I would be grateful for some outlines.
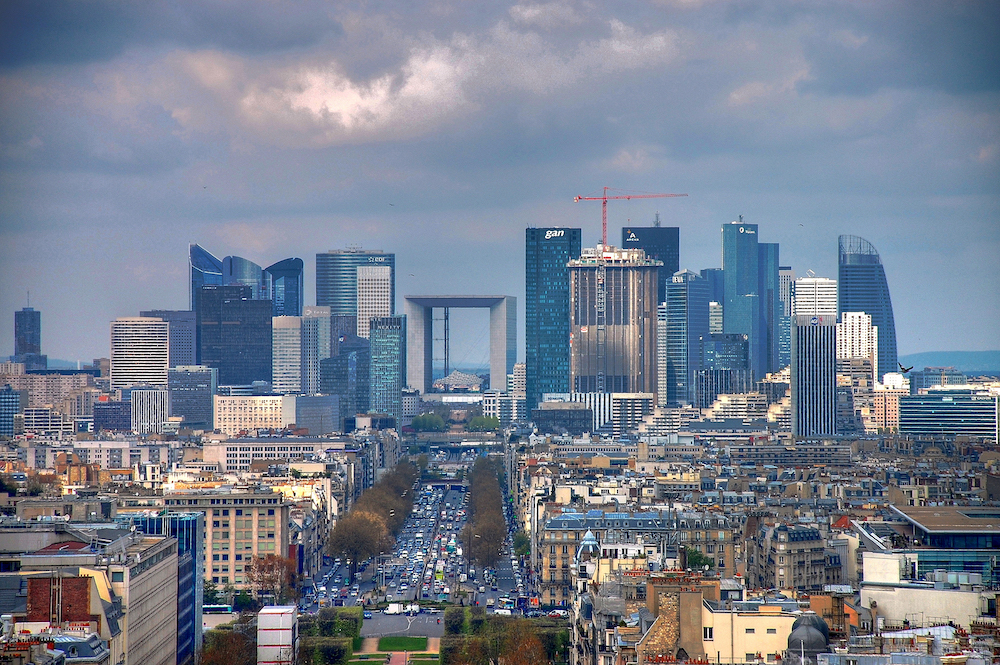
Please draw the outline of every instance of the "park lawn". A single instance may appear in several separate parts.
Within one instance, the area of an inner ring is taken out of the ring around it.
[[[383,637],[379,639],[378,648],[381,652],[392,651],[396,652],[403,651],[424,651],[427,647],[427,637],[393,636],[388,637]]]

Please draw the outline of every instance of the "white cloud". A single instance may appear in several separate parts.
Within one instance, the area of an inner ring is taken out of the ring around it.
[[[516,22],[523,25],[536,26],[547,29],[563,28],[580,24],[583,20],[571,5],[561,2],[552,2],[537,4],[520,4],[512,6],[509,10],[510,17]]]

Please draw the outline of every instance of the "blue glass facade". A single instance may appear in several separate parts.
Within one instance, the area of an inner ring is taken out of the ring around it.
[[[263,269],[258,264],[238,256],[228,256],[223,259],[223,285],[241,285],[251,287],[251,298],[257,300],[269,299],[268,285],[264,277]]]
[[[339,404],[339,431],[344,431],[344,419],[368,412],[370,395],[370,341],[357,336],[353,333],[341,333],[336,345],[336,354],[320,361],[320,391],[325,394],[337,396]]]
[[[218,369],[206,366],[181,366],[168,369],[168,388],[170,395],[170,404],[171,416],[183,416],[182,426],[186,428],[211,430],[214,426],[214,413],[213,400],[218,384]]]
[[[207,285],[223,285],[223,266],[222,261],[197,244],[191,244],[189,248],[190,288],[190,297],[189,306],[193,310],[197,301],[197,295],[201,287]]]
[[[28,401],[28,394],[27,390],[14,390],[10,385],[5,385],[0,390],[0,436],[4,436],[13,437],[15,433],[14,426],[15,416],[21,412],[27,405]]]
[[[941,390],[929,390],[925,395],[903,395],[899,401],[899,433],[905,435],[952,438],[958,436],[980,437],[997,441],[1000,417],[998,410],[998,397],[985,392],[968,389],[945,389]]]
[[[395,418],[398,428],[402,418],[402,391],[406,386],[406,320],[404,316],[372,317],[369,336],[370,350],[370,388],[369,411],[373,413],[385,413]]]
[[[761,326],[763,319],[760,313],[759,282],[759,271],[758,228],[756,224],[733,222],[722,226],[723,243],[724,298],[723,305],[723,333],[746,335],[749,347],[750,368],[756,378],[761,376],[765,366],[763,340]]]
[[[316,254],[316,305],[331,308],[331,315],[357,315],[357,267],[367,265],[388,265],[392,269],[391,286],[391,301],[394,313],[395,293],[395,255],[378,250],[370,251],[358,250],[337,250]]]
[[[526,257],[525,262],[525,346],[526,396],[528,408],[535,408],[543,393],[561,393],[569,391],[570,357],[570,295],[568,261],[579,258],[581,252],[582,232],[580,228],[527,228],[525,236]]]
[[[301,316],[304,304],[304,264],[301,258],[290,258],[278,262],[265,269],[265,279],[268,283],[268,291],[272,300],[272,316]]]
[[[761,321],[762,347],[765,358],[764,372],[774,372],[781,368],[780,358],[781,320],[783,316],[783,305],[780,298],[779,269],[779,245],[775,243],[758,243],[758,289]]]
[[[872,316],[872,325],[878,327],[878,366],[880,375],[898,371],[896,334],[891,300],[884,269],[877,251],[867,240],[856,236],[841,235],[838,244],[838,316],[845,312],[864,312]]]
[[[120,401],[118,402],[99,402],[94,404],[93,411],[93,426],[95,432],[105,431],[112,432],[128,432],[132,430],[131,401]]]
[[[708,305],[709,299],[709,287],[707,281],[694,272],[678,271],[667,285],[664,320],[666,341],[665,358],[657,361],[665,363],[666,405],[676,405],[682,403],[691,404],[694,399],[694,374],[701,364],[701,340],[709,335]]]
[[[271,382],[272,366],[272,321],[270,301],[252,299],[250,286],[202,286],[196,308],[199,364],[217,368],[219,385],[247,385],[257,381]]]
[[[791,374],[791,414],[792,434],[798,437],[828,436],[837,434],[836,417],[837,396],[836,391],[836,317],[800,315],[794,318],[792,331]]]
[[[673,276],[679,269],[679,227],[627,227],[622,229],[622,249],[643,249],[648,258],[656,259],[664,263],[659,269],[658,290],[658,303],[666,301],[667,288]]]
[[[14,332],[15,336],[14,355],[19,356],[30,354],[41,355],[41,312],[30,307],[25,307],[19,311],[15,311],[14,322]]]

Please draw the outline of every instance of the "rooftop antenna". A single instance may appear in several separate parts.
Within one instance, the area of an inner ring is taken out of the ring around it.
[[[657,210],[654,216],[654,221],[653,223],[654,227],[660,227],[660,216],[658,211]]]
[[[27,290],[27,298],[26,307],[30,308],[30,290],[31,289]]]

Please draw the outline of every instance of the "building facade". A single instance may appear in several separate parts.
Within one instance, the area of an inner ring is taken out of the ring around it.
[[[666,301],[661,304],[662,312],[657,330],[658,340],[663,340],[658,349],[658,406],[694,403],[694,373],[701,368],[701,340],[709,335],[709,289],[706,281],[695,273],[686,270],[677,272],[666,286]]]
[[[195,313],[191,311],[161,310],[150,310],[140,312],[140,316],[157,318],[169,322],[169,367],[196,365],[197,351],[196,345],[197,337],[196,330],[197,330]]]
[[[213,399],[218,387],[218,369],[205,366],[189,365],[173,367],[168,371],[168,389],[170,393],[170,415],[183,417],[182,426],[191,429],[210,429],[214,428]]]
[[[642,249],[648,258],[660,261],[664,264],[659,270],[657,302],[662,303],[667,299],[667,287],[673,276],[679,269],[679,227],[667,227],[653,226],[651,227],[626,227],[622,229],[622,242],[621,247],[625,249]]]
[[[879,331],[878,371],[882,374],[897,371],[897,350],[895,326],[892,305],[885,272],[878,253],[872,244],[859,236],[841,235],[838,242],[838,278],[839,284],[837,314],[845,312],[864,312],[872,316],[872,323]]]
[[[272,316],[302,316],[304,303],[304,264],[301,258],[288,258],[273,264],[265,269],[264,274],[268,289],[268,294],[272,302]]]
[[[110,386],[111,390],[141,386],[167,387],[167,372],[169,365],[169,323],[158,318],[148,317],[118,318],[111,323],[110,378]]]
[[[247,385],[257,381],[271,382],[272,362],[272,306],[270,301],[253,299],[251,286],[244,285],[228,285],[224,286],[204,286],[198,294],[197,319],[198,325],[197,329],[199,353],[199,364],[219,369],[219,385]]]
[[[872,367],[871,381],[877,381],[882,375],[878,367],[878,328],[872,325],[872,320],[869,314],[862,312],[842,312],[837,327],[837,359],[844,360],[859,358],[868,359]]]
[[[387,265],[364,265],[357,268],[357,336],[364,338],[369,338],[370,322],[372,318],[386,317],[394,315],[393,290],[393,268]]]
[[[290,395],[236,396],[225,396],[215,395],[214,400],[214,429],[231,436],[236,436],[243,432],[251,432],[255,430],[279,430],[295,423],[295,397]]]
[[[582,251],[581,258],[569,262],[570,287],[570,387],[572,392],[600,392],[656,393],[656,308],[658,272],[661,262],[646,258],[641,250],[622,250],[617,248],[599,246]]]
[[[389,267],[391,272],[390,301],[395,303],[395,255],[377,250],[348,249],[346,250],[334,250],[316,254],[316,302],[318,306],[330,307],[332,315],[347,315],[354,316],[358,315],[357,292],[357,267],[381,265]]]
[[[406,330],[406,316],[391,316],[371,319],[370,334],[369,340],[370,344],[369,384],[370,390],[369,411],[375,413],[385,413],[395,418],[398,425],[402,418],[402,390],[407,387],[406,376],[407,365]]]
[[[535,408],[544,393],[569,392],[570,333],[569,322],[569,272],[566,264],[580,256],[582,232],[580,228],[527,228],[525,235],[525,323],[525,391],[528,409]]]
[[[791,368],[791,414],[792,432],[797,438],[836,435],[837,378],[836,365],[836,315],[803,315],[794,317]]]
[[[302,392],[302,377],[303,359],[302,318],[298,316],[281,316],[272,318],[272,388],[275,393],[282,394],[298,394]]]
[[[321,380],[320,362],[331,357],[334,347],[335,339],[332,333],[332,323],[329,307],[310,306],[303,309],[302,324],[302,392],[306,394],[314,394],[320,392]]]

